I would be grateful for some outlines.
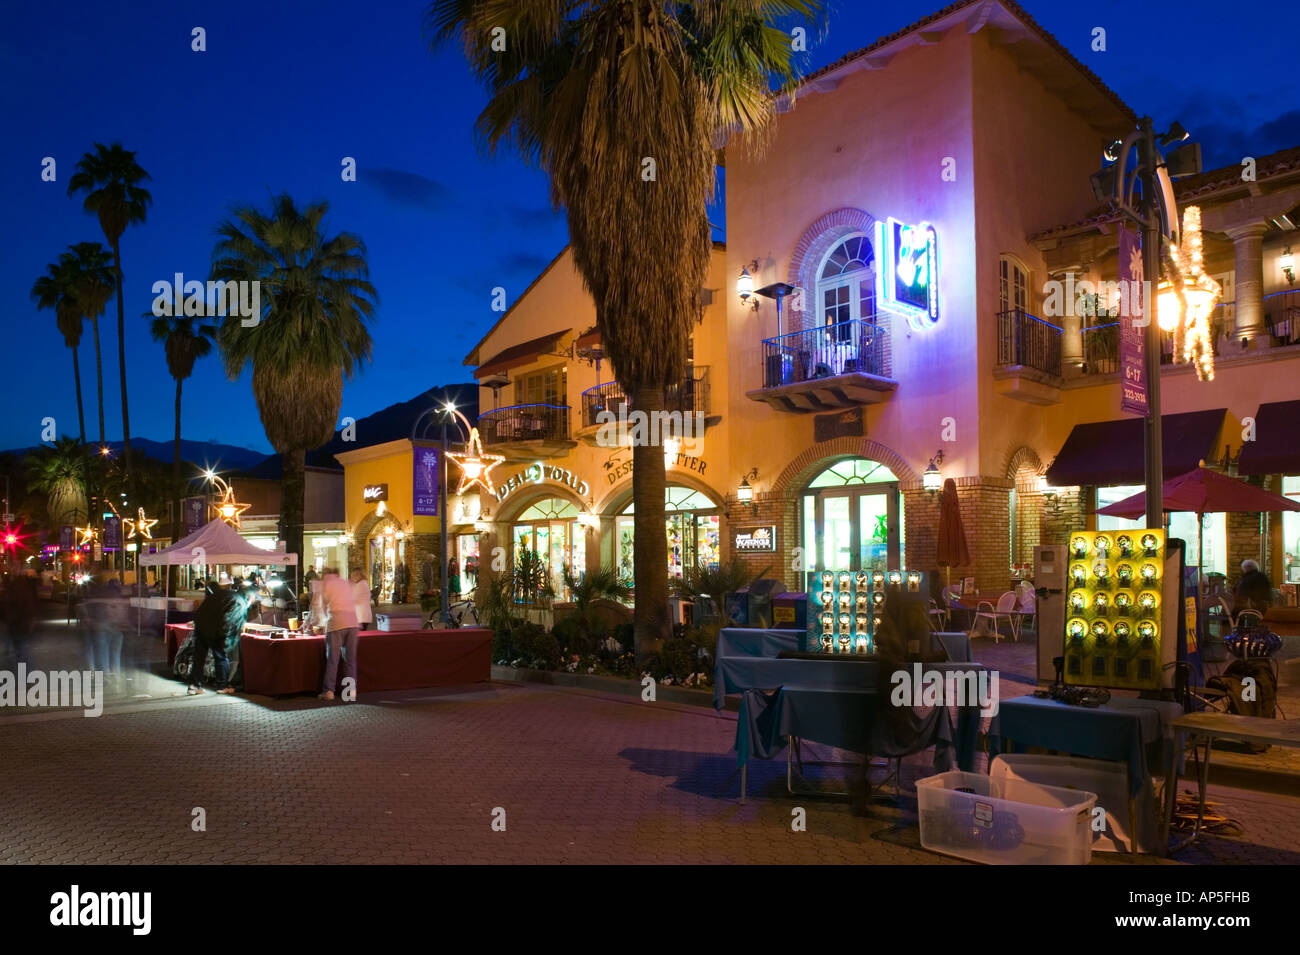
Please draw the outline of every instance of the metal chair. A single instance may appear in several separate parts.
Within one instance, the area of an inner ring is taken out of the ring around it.
[[[948,628],[950,617],[950,613],[946,606],[941,607],[936,600],[930,598],[928,612],[931,629],[936,632],[940,632]]]
[[[988,601],[980,601],[977,606],[975,616],[970,633],[972,637],[980,619],[987,619],[991,622],[992,630],[991,634],[996,644],[1001,637],[997,622],[1003,617],[1007,618],[1014,640],[1018,641],[1019,625],[1018,616],[1015,609],[1017,597],[1014,591],[1007,591],[999,597],[996,607]]]

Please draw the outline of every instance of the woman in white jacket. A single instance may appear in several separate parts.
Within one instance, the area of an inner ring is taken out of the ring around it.
[[[368,630],[374,619],[371,602],[371,593],[363,571],[358,568],[352,571],[350,576],[352,584],[357,617],[360,630]]]

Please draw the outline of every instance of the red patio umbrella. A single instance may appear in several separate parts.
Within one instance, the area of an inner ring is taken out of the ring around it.
[[[954,479],[948,478],[944,483],[941,494],[939,523],[936,560],[939,566],[944,567],[946,571],[946,585],[950,585],[950,574],[952,566],[964,566],[970,564],[970,555]]]
[[[1198,570],[1201,550],[1201,519],[1205,513],[1243,513],[1289,511],[1300,511],[1300,503],[1210,469],[1199,467],[1192,471],[1165,481],[1162,487],[1162,510],[1195,512],[1198,516]],[[1101,509],[1096,513],[1132,519],[1141,518],[1146,512],[1145,495],[1145,490]]]

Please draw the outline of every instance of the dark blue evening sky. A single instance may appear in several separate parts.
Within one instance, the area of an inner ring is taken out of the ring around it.
[[[439,383],[469,378],[460,361],[499,315],[490,310],[491,289],[503,285],[512,301],[566,242],[563,216],[551,211],[545,177],[511,157],[485,158],[474,143],[473,123],[485,100],[456,48],[430,54],[421,36],[422,3],[405,0],[359,3],[337,0],[21,4],[8,9],[0,39],[0,98],[5,146],[0,152],[0,207],[7,213],[0,283],[4,372],[0,449],[37,444],[42,417],[55,416],[62,433],[77,432],[71,361],[50,312],[37,312],[28,295],[34,279],[72,242],[103,239],[97,224],[65,190],[77,159],[96,142],[123,141],[152,176],[149,221],[123,236],[132,432],[161,441],[171,437],[173,384],[141,313],[150,308],[152,282],[181,273],[205,280],[216,225],[235,204],[266,204],[270,192],[288,191],[300,201],[328,200],[330,232],[348,230],[362,236],[381,301],[373,329],[375,361],[345,388],[342,414],[357,418]],[[1227,16],[1221,3],[1099,0],[1085,4],[1029,1],[1026,9],[1133,107],[1163,123],[1178,117],[1204,147],[1207,167],[1300,144],[1300,96],[1290,70],[1294,31],[1266,11]],[[185,387],[184,435],[269,451],[246,374],[229,383],[215,357],[202,361]],[[814,69],[937,10],[942,0],[901,0],[887,4],[842,0],[832,11],[828,35],[813,46],[807,69]],[[115,303],[102,321],[107,437],[121,439]],[[89,327],[80,350],[88,437],[97,438],[92,342]],[[58,183],[41,182],[40,162],[47,155],[58,161]],[[207,53],[192,52],[190,30],[197,25],[207,30]],[[341,182],[340,161],[355,156],[359,181]],[[1107,52],[1089,50],[1094,26],[1107,28]]]

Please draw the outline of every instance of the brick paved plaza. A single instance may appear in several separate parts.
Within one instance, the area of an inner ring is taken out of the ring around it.
[[[920,848],[913,795],[898,807],[882,804],[867,817],[855,816],[844,800],[787,795],[784,759],[751,763],[749,801],[740,804],[732,743],[736,717],[700,707],[547,686],[501,682],[447,690],[366,694],[355,704],[217,696],[158,698],[160,686],[180,693],[180,685],[151,677],[155,698],[139,702],[122,695],[99,719],[51,712],[0,717],[0,757],[7,768],[0,783],[0,861],[15,863],[958,863]],[[1212,794],[1246,829],[1241,838],[1208,837],[1177,857],[1177,863],[1300,863],[1300,798],[1217,788]],[[1095,854],[1094,864],[1157,863],[1153,858]],[[929,774],[927,753],[905,766],[907,778]],[[807,809],[807,832],[791,832],[791,809]],[[206,810],[207,832],[190,831],[193,808]],[[492,831],[492,811],[506,811],[506,832]]]

